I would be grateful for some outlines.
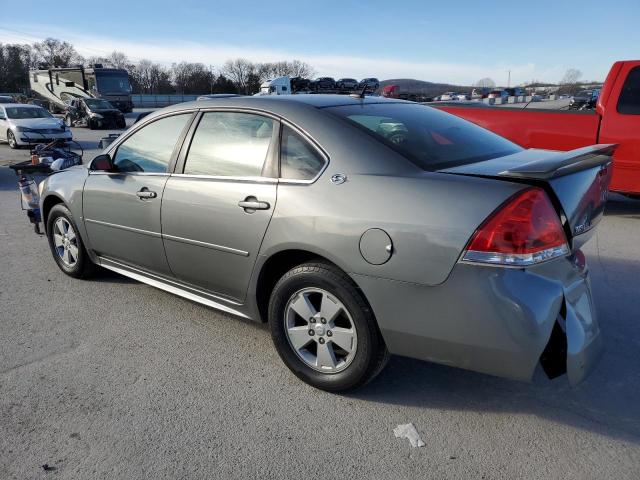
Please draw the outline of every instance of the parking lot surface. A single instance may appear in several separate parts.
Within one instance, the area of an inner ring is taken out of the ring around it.
[[[597,235],[585,248],[592,274],[594,295],[606,350],[595,372],[580,386],[570,389],[565,378],[526,384],[403,358],[392,358],[386,370],[369,385],[353,393],[336,395],[314,390],[291,375],[273,349],[267,327],[232,317],[107,271],[87,282],[66,277],[53,262],[45,238],[35,235],[19,205],[15,176],[5,165],[28,158],[27,150],[14,151],[0,144],[0,458],[0,479],[49,478],[89,479],[106,478],[493,478],[638,479],[640,474],[640,202],[613,195]],[[412,421],[427,446],[413,449],[407,440],[394,438],[393,428]],[[109,132],[74,129],[74,136],[86,147],[85,160],[92,159],[98,139]]]

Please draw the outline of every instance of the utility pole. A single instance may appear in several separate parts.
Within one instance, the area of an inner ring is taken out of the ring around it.
[[[507,86],[509,89],[510,85],[510,69],[508,72],[508,82]]]
[[[213,94],[213,85],[214,81],[213,74],[213,68],[211,64],[209,65],[210,73],[210,93]]]

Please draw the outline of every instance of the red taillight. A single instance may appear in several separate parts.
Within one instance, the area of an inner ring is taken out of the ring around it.
[[[515,195],[489,217],[473,236],[463,257],[465,261],[505,265],[526,266],[568,254],[569,250],[566,237],[557,214],[545,192],[538,188],[530,188]]]

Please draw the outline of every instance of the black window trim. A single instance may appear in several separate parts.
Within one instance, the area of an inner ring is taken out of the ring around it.
[[[623,91],[627,81],[633,72],[640,71],[640,66],[635,66],[629,70],[626,76],[623,81],[621,86],[619,95],[618,100],[616,103],[616,112],[620,115],[640,115],[640,112],[636,113],[620,112],[620,105]],[[603,92],[600,92],[600,96],[601,94]]]
[[[280,118],[273,114],[260,110],[231,107],[210,107],[197,110],[197,114],[188,131],[183,142],[177,157],[176,165],[171,175],[186,178],[198,178],[225,181],[232,181],[266,183],[277,183],[277,178],[275,175],[278,162],[276,145],[280,145],[278,141],[280,134]],[[198,126],[204,114],[210,112],[239,113],[244,113],[258,115],[270,118],[274,121],[274,126],[267,155],[263,166],[261,175],[257,176],[220,176],[201,174],[185,174],[184,171],[189,150]]]
[[[123,175],[146,176],[169,176],[174,170],[180,149],[181,149],[187,134],[192,127],[197,109],[188,110],[174,111],[154,117],[135,125],[132,129],[119,137],[115,142],[110,145],[105,153],[109,155],[113,158],[119,147],[133,135],[143,128],[159,120],[173,116],[180,115],[191,115],[181,133],[177,139],[165,172],[108,172],[95,170],[91,170],[92,159],[88,166],[90,175]]]
[[[223,181],[232,181],[289,184],[310,184],[315,183],[328,167],[330,163],[330,157],[324,149],[302,128],[281,116],[265,110],[247,107],[212,106],[200,108],[198,118],[194,120],[182,146],[173,175],[183,177],[206,178]],[[204,112],[230,112],[247,113],[265,116],[274,119],[277,125],[274,129],[274,136],[263,171],[263,176],[248,177],[214,176],[184,174],[184,166],[188,150],[200,117]],[[283,124],[288,126],[296,131],[306,141],[315,148],[325,161],[324,167],[319,172],[317,176],[310,180],[298,180],[279,178],[280,165],[281,133]],[[269,172],[266,165],[271,167]]]
[[[307,133],[293,124],[283,119],[281,124],[290,128],[296,133],[309,145],[315,150],[324,161],[324,165],[312,179],[305,180],[293,179],[288,179],[281,176],[281,163],[282,141],[282,136],[283,128],[280,129],[280,136],[278,142],[278,150],[277,154],[278,158],[278,166],[277,173],[279,183],[286,184],[314,184],[326,170],[330,162],[329,156],[324,151]]]

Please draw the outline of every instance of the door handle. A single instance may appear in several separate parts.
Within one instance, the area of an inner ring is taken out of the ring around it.
[[[260,201],[254,196],[249,196],[243,200],[238,202],[238,206],[244,209],[246,213],[253,213],[257,210],[267,210],[270,208],[270,204],[268,202]]]
[[[157,193],[153,191],[150,191],[145,187],[135,193],[141,199],[148,199],[155,198],[157,197]]]

